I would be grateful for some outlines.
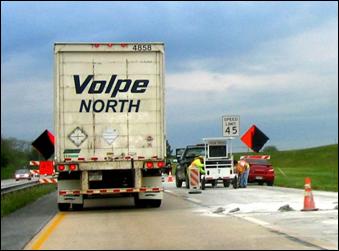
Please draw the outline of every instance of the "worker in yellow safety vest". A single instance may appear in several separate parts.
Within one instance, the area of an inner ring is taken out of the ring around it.
[[[190,165],[188,169],[188,171],[192,168],[198,168],[201,176],[201,174],[205,174],[204,165],[204,161],[202,156],[197,156],[199,157],[195,157],[195,158],[191,164]]]

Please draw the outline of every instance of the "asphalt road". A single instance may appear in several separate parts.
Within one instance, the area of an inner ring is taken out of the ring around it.
[[[30,204],[25,207],[18,210],[5,217],[1,217],[1,250],[18,250],[23,249],[24,246],[54,217],[57,212],[56,201],[56,192],[43,196],[33,203]]]
[[[1,249],[38,249],[142,249],[146,250],[163,249],[245,249],[338,249],[338,210],[332,209],[338,204],[338,193],[317,192],[313,191],[316,205],[321,210],[314,212],[299,212],[303,205],[303,190],[256,186],[251,186],[246,189],[236,189],[219,187],[214,189],[208,188],[200,194],[190,195],[185,188],[176,189],[173,183],[164,183],[165,191],[162,207],[155,209],[135,209],[132,199],[120,199],[108,202],[102,200],[99,204],[89,201],[85,202],[86,210],[79,212],[56,213],[56,195],[53,193],[1,220]],[[293,211],[279,212],[279,206],[289,204]]]
[[[317,248],[312,245],[292,239],[284,235],[276,233],[258,225],[233,216],[219,217],[207,217],[197,212],[200,206],[178,197],[166,194],[164,205],[158,209],[137,209],[133,207],[133,203],[126,200],[126,206],[93,210],[89,209],[81,212],[69,212],[55,217],[59,218],[47,226],[46,230],[31,241],[24,249],[42,249],[46,250],[55,249],[78,249],[82,250],[89,249],[103,250],[112,249],[136,249],[151,250],[174,249],[195,249],[199,250],[220,249],[312,249]]]

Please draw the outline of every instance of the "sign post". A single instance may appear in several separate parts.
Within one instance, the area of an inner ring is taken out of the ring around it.
[[[238,137],[240,132],[240,116],[238,115],[224,115],[222,118],[222,123],[223,137]]]

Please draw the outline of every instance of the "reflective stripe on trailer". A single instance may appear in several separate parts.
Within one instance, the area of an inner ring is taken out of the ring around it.
[[[65,163],[66,162],[73,161],[110,161],[117,160],[115,161],[128,160],[132,160],[130,159],[139,160],[146,160],[146,157],[142,156],[128,156],[130,155],[122,157],[121,156],[115,157],[99,157],[93,156],[86,159],[85,157],[71,158],[64,158]],[[147,158],[151,161],[155,161],[160,160],[158,157],[159,156],[152,156],[151,158]],[[39,164],[39,162],[37,162],[37,167]],[[33,163],[32,160],[31,162]],[[33,165],[32,163],[31,165]]]
[[[88,189],[87,191],[73,190],[61,190],[59,191],[59,195],[65,195],[84,194],[107,194],[124,193],[128,193],[147,192],[160,192],[164,190],[165,189],[157,187],[149,188],[144,187],[142,188],[123,188],[103,189]]]

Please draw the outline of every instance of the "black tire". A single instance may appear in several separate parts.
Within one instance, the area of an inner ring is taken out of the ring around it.
[[[235,177],[232,182],[232,185],[234,189],[237,189],[238,187],[238,179],[239,178]]]
[[[137,194],[134,198],[135,207],[140,208],[145,208],[147,206],[145,201],[147,200],[141,200],[137,197],[139,196]]]
[[[228,181],[223,181],[223,184],[225,188],[228,188],[230,186],[230,182]]]
[[[202,178],[201,181],[201,189],[204,190],[205,190],[205,186],[206,184],[205,178]]]
[[[274,182],[275,181],[270,181],[268,182],[267,183],[268,186],[273,186]]]
[[[146,207],[157,208],[161,206],[161,204],[162,200],[157,199],[153,200],[145,199],[141,199],[137,198],[137,195],[134,199],[135,205],[138,208],[148,208]]]
[[[161,204],[162,200],[158,199],[154,199],[156,200],[147,200],[147,204],[151,207],[153,208],[157,208],[161,206]]]
[[[176,180],[176,186],[177,188],[181,188],[182,187],[182,183],[183,181],[179,179],[178,175],[177,174],[176,172],[176,178],[175,176]]]
[[[189,183],[189,179],[187,173],[185,178],[186,188],[189,189],[190,188]]]
[[[70,207],[70,203],[58,203],[58,207],[59,211],[68,211]]]
[[[83,204],[72,204],[72,206],[73,210],[78,211],[84,210],[83,209]]]
[[[217,182],[218,181],[214,180],[212,181],[211,182],[212,188],[215,188],[217,186]]]

